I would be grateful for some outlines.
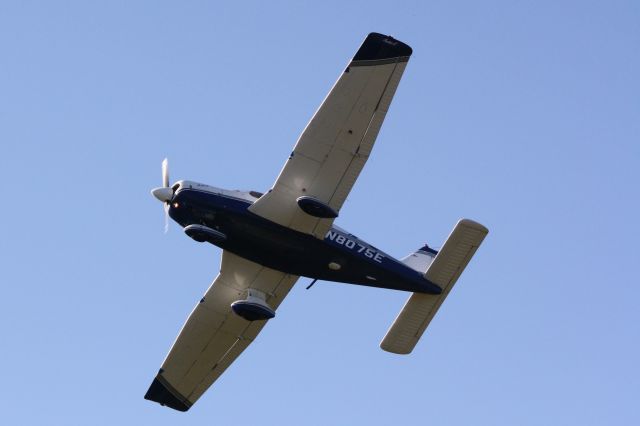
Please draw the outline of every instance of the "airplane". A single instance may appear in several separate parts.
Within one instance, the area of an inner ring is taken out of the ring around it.
[[[406,303],[380,343],[382,350],[399,354],[411,352],[488,232],[487,227],[468,219],[459,220],[439,252],[425,245],[400,261],[333,223],[367,160],[412,51],[408,45],[390,36],[372,32],[366,38],[302,133],[273,186],[266,192],[227,190],[187,180],[170,185],[167,159],[162,162],[162,186],[151,191],[164,205],[166,214],[183,227],[186,235],[198,242],[207,242],[222,249],[220,272],[192,311],[145,395],[147,399],[179,411],[187,411],[253,341],[267,322],[275,317],[277,308],[301,276],[316,279],[412,292]]]

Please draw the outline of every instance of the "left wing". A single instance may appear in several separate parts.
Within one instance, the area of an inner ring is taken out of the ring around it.
[[[270,269],[235,255],[223,250],[221,271],[202,299],[196,306],[184,325],[155,379],[147,392],[145,398],[181,411],[187,411],[256,337],[267,321],[256,321],[250,322],[233,313],[230,306],[232,302],[244,298],[248,288],[259,290],[268,295],[267,303],[275,310],[296,282],[298,277]]]
[[[302,196],[309,196],[332,208],[335,213],[339,211],[367,160],[412,51],[409,46],[388,36],[371,32],[365,40],[303,132],[294,149],[271,190],[249,207],[250,211],[279,224],[323,239],[334,219],[321,219],[304,213],[297,204],[297,199]]]

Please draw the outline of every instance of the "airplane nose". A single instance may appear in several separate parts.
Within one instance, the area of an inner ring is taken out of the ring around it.
[[[163,202],[170,202],[173,197],[173,189],[169,187],[157,187],[159,188],[154,188],[151,192],[152,195],[159,200]]]

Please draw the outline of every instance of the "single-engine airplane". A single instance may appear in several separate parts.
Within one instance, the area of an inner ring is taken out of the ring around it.
[[[412,293],[380,344],[383,350],[400,354],[410,353],[453,286],[488,232],[484,226],[465,218],[458,222],[438,253],[426,245],[400,261],[333,224],[343,204],[369,156],[392,99],[412,52],[408,45],[389,36],[371,32],[367,37],[301,135],[272,188],[265,193],[226,190],[186,180],[170,185],[166,159],[162,167],[163,186],[152,190],[152,194],[165,204],[165,213],[182,226],[186,235],[199,242],[208,242],[223,249],[220,272],[188,318],[146,394],[145,398],[180,411],[187,411],[257,336],[300,276],[323,280],[407,291]]]

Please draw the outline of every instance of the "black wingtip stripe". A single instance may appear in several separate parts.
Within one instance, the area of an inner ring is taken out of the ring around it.
[[[361,46],[353,58],[353,62],[368,61],[387,61],[391,62],[402,61],[407,61],[412,53],[412,48],[406,44],[389,36],[378,33],[370,33],[366,38]]]
[[[181,395],[171,386],[164,379],[159,373],[152,383],[144,397],[145,399],[150,400],[179,411],[186,412],[193,405]]]

